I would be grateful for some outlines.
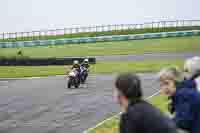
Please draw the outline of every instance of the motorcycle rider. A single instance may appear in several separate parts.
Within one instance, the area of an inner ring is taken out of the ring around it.
[[[78,76],[80,82],[81,74],[81,70],[80,65],[78,60],[74,60],[73,63],[73,65],[71,69],[76,69],[78,73]]]
[[[85,58],[81,65],[81,75],[82,83],[84,83],[88,76],[89,69],[90,65],[89,66],[89,61],[86,57],[86,60]]]
[[[84,68],[89,69],[90,65],[89,64],[89,60],[88,59],[84,59],[83,64],[82,62],[81,67],[86,67]]]

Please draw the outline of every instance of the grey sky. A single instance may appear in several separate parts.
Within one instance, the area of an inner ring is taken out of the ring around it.
[[[28,31],[32,30],[54,28],[59,28],[77,26],[82,25],[82,26],[103,24],[134,23],[140,23],[152,21],[157,20],[163,20],[186,19],[200,19],[200,7],[199,9],[200,1],[198,0],[0,0],[0,14],[1,18],[0,25],[0,32]]]

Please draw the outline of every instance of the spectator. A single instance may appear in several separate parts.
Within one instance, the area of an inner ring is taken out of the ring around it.
[[[184,67],[184,71],[186,75],[186,79],[190,82],[194,82],[196,85],[197,90],[200,91],[200,57],[194,57],[192,58],[191,58],[185,61]]]
[[[142,97],[143,97],[141,85],[141,82],[138,76],[134,74],[125,73],[118,76],[115,82],[116,90],[116,95],[119,103],[124,111],[121,117],[120,126],[120,133],[176,133],[176,128],[173,122],[162,114],[160,111],[149,103],[145,102]]]
[[[173,119],[176,124],[178,128],[185,130],[191,133],[200,133],[200,93],[198,92],[194,89],[189,88],[189,89],[182,85],[183,77],[183,73],[176,68],[174,67],[168,67],[170,68],[165,68],[160,71],[159,76],[161,90],[164,94],[172,98],[172,104],[174,109],[175,115]]]

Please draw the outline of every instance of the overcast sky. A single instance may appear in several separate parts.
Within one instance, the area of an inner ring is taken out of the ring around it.
[[[136,23],[140,23],[153,21],[158,20],[164,20],[187,19],[200,19],[200,0],[0,0],[0,32],[28,31],[32,30],[54,28],[59,28],[77,26],[82,25],[82,26],[103,24]]]

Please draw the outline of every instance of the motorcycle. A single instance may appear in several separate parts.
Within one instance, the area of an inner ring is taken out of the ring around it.
[[[86,81],[88,76],[88,69],[84,67],[81,67],[81,82],[83,85]]]
[[[73,69],[69,72],[68,77],[68,88],[71,88],[73,85],[76,89],[77,88],[80,86],[80,83],[78,75],[78,71],[75,69]]]

